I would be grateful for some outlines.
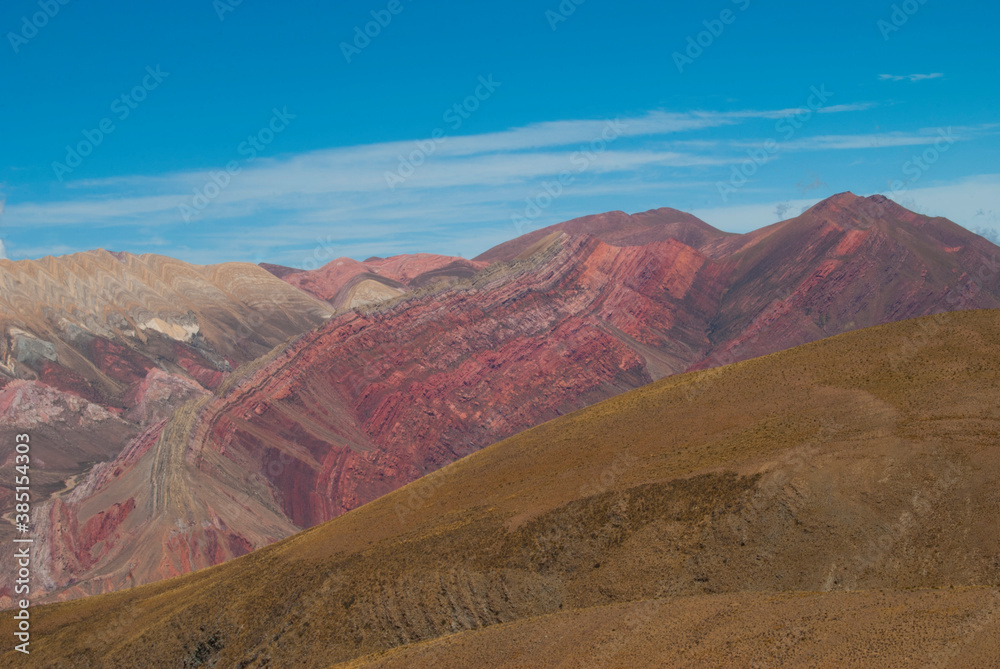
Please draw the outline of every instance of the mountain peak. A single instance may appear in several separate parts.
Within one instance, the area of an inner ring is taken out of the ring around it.
[[[845,191],[831,196],[822,201],[820,204],[827,203],[834,204],[840,206],[849,206],[864,200],[865,198],[857,195],[850,191]]]
[[[867,198],[856,195],[852,192],[846,191],[831,196],[817,203],[808,209],[807,212],[819,213],[825,211],[840,211],[845,210],[854,211],[864,207],[867,200]]]
[[[554,232],[563,232],[572,236],[587,235],[592,236],[612,246],[639,246],[668,239],[674,239],[693,248],[699,249],[730,235],[715,228],[691,214],[670,208],[660,208],[630,215],[619,210],[574,219],[536,230],[499,245],[480,255],[476,259],[490,262],[511,260]]]
[[[834,195],[819,202],[804,212],[801,217],[808,220],[830,222],[840,227],[857,228],[870,228],[873,224],[883,221],[905,222],[911,224],[919,223],[922,217],[883,195],[877,194],[866,197],[856,195],[849,191]]]

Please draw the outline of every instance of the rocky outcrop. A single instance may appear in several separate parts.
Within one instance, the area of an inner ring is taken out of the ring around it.
[[[124,399],[127,409],[126,418],[134,423],[142,425],[152,425],[169,417],[177,407],[198,398],[208,396],[210,391],[192,379],[162,371],[158,368],[153,368],[141,382],[132,387]]]
[[[15,498],[15,466],[17,453],[13,447],[17,435],[28,434],[30,447],[27,473],[30,481],[30,499],[32,506],[32,536],[41,537],[45,534],[39,526],[41,505],[52,495],[60,491],[69,492],[76,486],[85,471],[94,463],[114,459],[139,430],[136,425],[125,420],[115,411],[36,381],[12,380],[0,389],[0,443],[5,445],[0,463],[0,469],[9,474],[0,480],[0,504],[5,511],[4,522],[0,523],[0,559],[12,563],[15,544],[11,541],[16,535],[12,514]],[[0,585],[0,608],[10,603],[14,583],[8,580]],[[68,540],[75,541],[78,534],[67,533]]]
[[[147,432],[116,461],[94,469],[73,498],[50,507],[47,551],[52,597],[69,597],[135,582],[146,582],[226,559],[347,511],[501,438],[687,366],[708,343],[703,336],[689,342],[689,326],[677,326],[678,315],[712,304],[719,296],[699,294],[693,280],[706,258],[672,239],[645,247],[612,247],[588,237],[558,243],[529,261],[494,267],[459,287],[411,298],[390,308],[342,314],[315,331],[304,335],[262,367],[228,381],[219,396],[199,398],[173,414],[158,434]],[[136,505],[113,542],[99,545],[73,539],[74,528],[110,528],[108,519],[122,515],[91,501],[96,499],[121,501],[136,498]],[[659,351],[653,364],[633,346]],[[75,555],[82,545],[91,546],[85,559]],[[108,555],[94,555],[107,545]]]

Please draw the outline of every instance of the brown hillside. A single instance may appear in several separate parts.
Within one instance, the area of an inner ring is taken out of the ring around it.
[[[331,669],[408,669],[415,666],[442,669],[544,668],[589,669],[594,667],[749,668],[761,669],[783,667],[884,668],[995,667],[1000,630],[995,621],[1000,612],[1000,591],[990,588],[907,591],[876,591],[825,593],[742,593],[654,599],[556,613],[451,635],[338,664]]]

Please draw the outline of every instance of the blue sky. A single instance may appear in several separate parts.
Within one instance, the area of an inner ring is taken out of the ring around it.
[[[242,260],[310,267],[337,256],[362,257],[421,251],[471,256],[528,230],[589,213],[618,209],[632,212],[666,206],[692,211],[722,230],[744,231],[784,218],[835,192],[882,193],[924,213],[947,216],[971,228],[1000,229],[999,54],[995,36],[1000,10],[994,3],[932,1],[819,3],[743,0],[684,3],[590,0],[523,0],[479,4],[441,0],[353,0],[338,3],[213,0],[131,3],[90,0],[11,0],[0,6],[0,61],[6,93],[0,100],[4,134],[0,147],[0,251],[15,260],[96,248],[171,255],[196,263]]]

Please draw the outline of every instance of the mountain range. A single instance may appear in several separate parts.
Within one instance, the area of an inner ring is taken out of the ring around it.
[[[46,667],[241,666],[351,667],[670,666],[990,667],[1000,652],[1000,522],[997,515],[1000,366],[1000,309],[936,315],[857,331],[721,368],[671,376],[519,433],[319,526],[220,566],[129,590],[46,606],[32,611],[32,628],[43,640],[31,659]],[[932,332],[902,367],[897,353]],[[0,654],[2,666],[20,666],[16,652]]]
[[[472,260],[426,255],[336,261],[312,271],[234,264],[201,268],[158,257],[97,252],[41,261],[0,262],[0,286],[11,286],[15,300],[4,294],[5,364],[0,406],[11,429],[29,420],[50,437],[37,456],[53,463],[36,519],[41,600],[69,599],[151,582],[224,562],[366,505],[417,479],[524,430],[666,377],[736,363],[861,328],[950,311],[999,308],[997,246],[945,219],[917,215],[880,196],[864,198],[845,193],[821,202],[799,216],[744,235],[720,232],[689,214],[665,208],[631,216],[616,212],[569,221],[507,242]],[[893,369],[905,369],[922,354],[926,332],[891,353]],[[682,387],[689,402],[711,394],[713,370]],[[412,497],[393,509],[405,525],[424,505]],[[68,435],[89,448],[56,446]]]

